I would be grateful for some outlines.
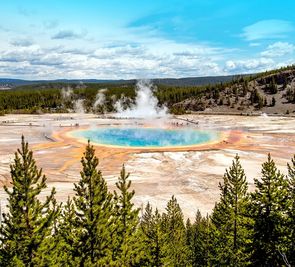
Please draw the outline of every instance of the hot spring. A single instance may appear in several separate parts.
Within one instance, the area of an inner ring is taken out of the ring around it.
[[[120,147],[139,148],[168,147],[179,147],[200,145],[214,141],[220,138],[220,133],[212,131],[208,131],[185,128],[177,129],[151,128],[129,127],[113,127],[93,128],[86,130],[80,130],[72,132],[72,136],[80,139],[89,140],[93,143],[104,145],[115,146]]]

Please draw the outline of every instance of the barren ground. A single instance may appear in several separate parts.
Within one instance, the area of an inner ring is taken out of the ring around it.
[[[193,218],[196,210],[200,209],[203,215],[210,213],[219,196],[219,190],[218,185],[222,180],[225,169],[229,167],[234,156],[238,153],[247,176],[250,190],[253,190],[253,178],[260,178],[261,164],[267,159],[267,153],[271,153],[281,171],[286,174],[286,166],[295,152],[295,118],[258,116],[254,117],[207,115],[186,115],[168,120],[165,124],[170,125],[177,122],[186,126],[187,122],[179,119],[188,119],[199,123],[198,125],[189,123],[190,127],[205,129],[211,128],[224,132],[224,138],[217,143],[187,148],[154,149],[150,150],[142,149],[113,148],[101,146],[96,146],[96,153],[100,160],[100,167],[112,191],[122,164],[124,163],[132,181],[136,193],[135,202],[137,206],[145,205],[148,201],[162,210],[172,195],[176,196],[186,217]],[[79,181],[80,159],[84,150],[85,144],[68,136],[67,132],[77,128],[76,123],[81,127],[134,123],[134,120],[119,120],[99,118],[90,114],[49,114],[44,115],[7,115],[0,118],[0,185],[10,185],[9,165],[13,161],[14,153],[20,144],[20,139],[23,134],[33,150],[38,166],[42,167],[48,179],[48,187],[45,194],[55,185],[57,192],[56,198],[60,201],[66,200],[68,196],[73,194],[73,183]],[[0,195],[2,208],[4,208],[7,196],[1,188]],[[142,120],[135,123],[141,124]]]

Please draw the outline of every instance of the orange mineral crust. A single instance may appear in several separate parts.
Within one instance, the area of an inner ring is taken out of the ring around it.
[[[136,192],[135,197],[135,204],[140,207],[149,201],[153,205],[163,209],[171,196],[175,195],[183,210],[186,217],[193,218],[196,210],[200,209],[203,214],[210,213],[219,196],[219,190],[218,185],[221,181],[226,168],[230,166],[234,155],[239,154],[248,179],[250,191],[253,187],[253,178],[260,178],[261,164],[266,160],[268,152],[272,155],[279,169],[284,173],[287,164],[295,152],[295,118],[275,117],[210,116],[190,115],[171,117],[159,125],[152,122],[145,122],[141,120],[100,118],[96,115],[90,114],[46,114],[44,115],[7,115],[1,118],[0,125],[0,185],[10,185],[10,164],[13,160],[15,151],[19,147],[22,133],[28,141],[38,165],[47,176],[48,188],[45,195],[49,192],[52,186],[56,187],[58,201],[65,201],[69,195],[73,195],[73,184],[79,180],[81,165],[80,160],[83,154],[87,140],[75,138],[72,133],[77,130],[84,130],[93,127],[120,127],[135,125],[142,127],[165,127],[170,129],[188,127],[205,130],[213,130],[219,133],[218,138],[210,142],[192,146],[141,148],[137,147],[133,148],[102,145],[94,143],[96,154],[100,161],[99,167],[111,190],[115,189],[114,185],[123,163],[131,174],[132,185]],[[0,194],[2,204],[4,208],[6,196],[2,188]],[[192,121],[196,123],[187,126]]]

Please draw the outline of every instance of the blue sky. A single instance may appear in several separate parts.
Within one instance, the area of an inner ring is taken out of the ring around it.
[[[118,79],[141,78],[203,76],[258,72],[295,63],[295,1],[257,0],[193,0],[145,1],[127,0],[123,1],[107,0],[74,0],[70,1],[62,0],[12,0],[0,2],[0,77],[7,77],[31,79],[84,78]]]

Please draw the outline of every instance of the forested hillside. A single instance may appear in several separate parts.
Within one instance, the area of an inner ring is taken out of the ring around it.
[[[53,83],[76,84],[82,83],[87,84],[91,83],[100,84],[125,84],[134,83],[135,81],[134,79],[128,80],[112,80],[90,79],[69,79],[47,80],[24,80],[18,79],[0,78],[0,90],[2,86],[3,87],[14,88],[19,86],[28,85],[32,85]],[[226,76],[212,76],[200,77],[178,78],[171,78],[151,79],[151,82],[157,85],[185,86],[198,86],[202,85],[213,84],[235,80],[244,75],[230,75]]]
[[[185,220],[176,198],[172,195],[163,213],[149,204],[142,210],[135,208],[132,200],[135,193],[132,189],[131,179],[123,166],[117,182],[115,192],[110,192],[100,170],[94,148],[88,143],[81,164],[81,178],[74,186],[75,195],[65,203],[59,205],[55,199],[55,188],[43,203],[39,199],[40,193],[47,187],[46,178],[38,168],[27,143],[22,139],[21,147],[16,154],[11,169],[12,188],[5,187],[8,199],[7,211],[3,215],[0,227],[0,266],[142,266],[167,266],[171,267],[192,266],[295,266],[295,156],[286,167],[289,171],[287,176],[280,173],[270,155],[262,166],[261,177],[255,180],[255,192],[249,193],[244,171],[237,155],[233,160],[232,165],[226,171],[220,187],[220,199],[216,204],[211,215],[201,215],[197,207],[190,207],[197,213],[193,221]]]
[[[292,114],[295,110],[295,65],[250,76],[242,76],[225,83],[219,83],[200,86],[176,86],[159,84],[154,86],[153,91],[157,97],[160,105],[166,105],[172,113],[181,113],[188,112],[201,111],[220,113],[239,113],[248,114],[258,112],[263,112],[271,114]],[[78,100],[82,105],[85,112],[110,112],[115,111],[115,102],[121,99],[125,106],[127,106],[133,103],[136,95],[135,90],[135,85],[136,81],[131,81],[127,83],[72,83],[68,84],[63,82],[57,83],[45,83],[19,86],[13,89],[0,91],[0,113],[7,113],[15,112],[24,113],[57,112],[66,112],[75,111],[75,104]],[[99,104],[95,104],[99,95],[103,95],[103,100]]]

